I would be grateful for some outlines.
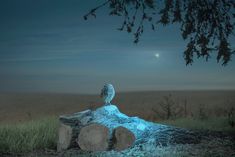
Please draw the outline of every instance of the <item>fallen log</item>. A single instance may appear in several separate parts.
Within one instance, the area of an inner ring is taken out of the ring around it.
[[[92,151],[101,151],[114,149],[117,150],[122,150],[130,147],[134,145],[137,141],[141,141],[143,135],[148,135],[150,129],[153,123],[147,122],[137,117],[129,117],[119,111],[115,105],[107,105],[99,108],[94,111],[88,110],[70,115],[60,116],[60,121],[61,125],[59,129],[59,139],[57,147],[58,151],[64,150],[75,147],[78,147],[83,150]]]

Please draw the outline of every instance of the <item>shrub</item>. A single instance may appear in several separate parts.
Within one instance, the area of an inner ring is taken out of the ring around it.
[[[158,103],[158,108],[152,108],[152,111],[162,119],[168,119],[166,120],[178,118],[182,116],[183,109],[180,105],[179,101],[178,101],[173,98],[171,94],[167,96],[165,96],[164,95],[163,100]]]

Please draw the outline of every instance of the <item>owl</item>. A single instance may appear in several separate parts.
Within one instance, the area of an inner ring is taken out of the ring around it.
[[[101,91],[100,97],[101,95],[101,97],[104,101],[105,105],[111,104],[110,103],[114,97],[115,96],[115,92],[114,88],[112,84],[105,84],[102,90]]]

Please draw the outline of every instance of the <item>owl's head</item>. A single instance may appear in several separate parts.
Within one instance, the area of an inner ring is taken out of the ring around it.
[[[108,83],[107,83],[103,86],[109,88],[114,88],[112,84]]]

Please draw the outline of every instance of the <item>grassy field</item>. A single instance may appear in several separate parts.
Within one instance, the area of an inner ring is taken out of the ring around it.
[[[30,121],[15,125],[16,124],[2,125],[0,127],[0,154],[22,154],[36,151],[41,150],[41,151],[50,150],[56,150],[58,121],[57,117],[50,117],[43,119]],[[202,130],[223,131],[235,132],[235,128],[231,128],[226,122],[226,118],[223,117],[214,119],[208,119],[203,121],[195,119],[180,119],[157,122],[168,125],[172,125],[185,128]]]
[[[30,152],[33,152],[32,156],[39,156],[41,154],[35,155],[35,152],[41,151],[44,152],[48,150],[55,151],[57,141],[58,115],[71,113],[81,111],[87,109],[87,108],[94,109],[102,105],[102,102],[98,96],[94,95],[59,94],[0,94],[0,156],[7,154],[15,155],[16,154],[28,154],[30,157]],[[121,111],[130,116],[138,116],[145,119],[159,123],[192,129],[203,130],[223,131],[233,133],[235,132],[235,127],[233,127],[229,124],[228,113],[234,105],[235,99],[235,91],[193,91],[165,92],[144,92],[122,93],[118,93],[113,103],[117,105]],[[163,97],[170,94],[172,95],[173,107],[172,109],[178,109],[187,103],[187,111],[175,116],[170,117],[169,119],[163,118],[159,113],[164,114],[159,104],[164,101]],[[175,153],[175,156],[188,156],[188,152],[184,149],[200,149],[193,146],[179,146],[172,148],[172,146],[161,148],[154,148],[162,152],[164,157]],[[210,151],[209,145],[207,150],[204,152]],[[156,109],[160,112],[155,112]],[[222,142],[221,140],[218,144]]]

